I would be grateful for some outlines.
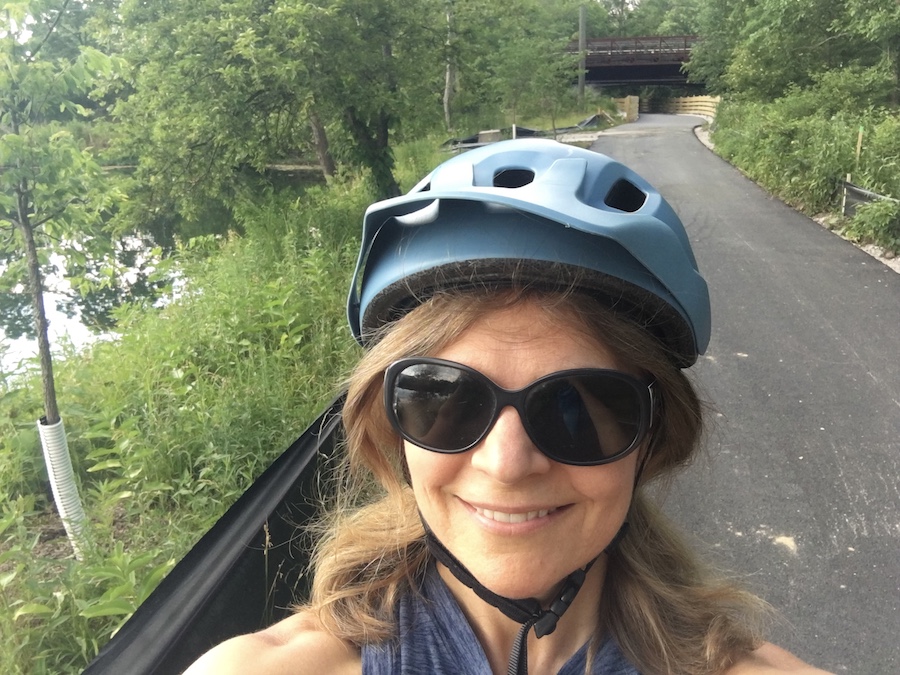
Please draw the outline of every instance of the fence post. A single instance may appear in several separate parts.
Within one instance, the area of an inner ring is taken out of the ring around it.
[[[855,162],[855,166],[854,171],[859,171],[859,165],[864,128],[860,125],[859,129],[857,143],[856,147]],[[850,182],[849,175],[848,176],[848,182]]]

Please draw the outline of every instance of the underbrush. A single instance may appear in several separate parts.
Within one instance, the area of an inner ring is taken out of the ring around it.
[[[841,202],[841,181],[850,175],[853,183],[894,200],[900,197],[900,120],[895,109],[878,105],[883,78],[880,70],[824,74],[814,88],[793,90],[781,98],[767,103],[725,99],[719,106],[712,136],[719,153],[779,198],[810,215],[838,210]],[[863,206],[846,225],[844,234],[857,241],[876,244],[892,251],[900,250],[900,211],[894,201],[886,200]]]

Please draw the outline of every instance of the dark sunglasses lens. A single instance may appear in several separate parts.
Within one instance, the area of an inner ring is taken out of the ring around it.
[[[634,383],[608,374],[595,374],[556,378],[535,387],[530,393],[527,403],[527,416],[535,442],[550,456],[562,462],[577,464],[590,464],[607,459],[625,451],[633,444],[640,430],[642,413],[641,396]]]
[[[472,446],[489,426],[493,415],[493,396],[485,383],[470,373],[452,366],[436,364],[414,364],[406,367],[395,376],[393,387],[393,411],[400,430],[411,441],[429,449],[446,452],[457,452]]]

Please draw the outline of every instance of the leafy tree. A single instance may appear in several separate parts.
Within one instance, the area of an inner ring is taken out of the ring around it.
[[[690,60],[685,67],[690,81],[704,83],[710,92],[720,94],[726,91],[725,73],[732,59],[735,50],[740,40],[742,28],[746,23],[747,12],[755,5],[758,0],[747,1],[743,0],[701,0],[696,17],[697,32],[702,36],[702,40],[692,48]]]
[[[510,115],[512,124],[517,124],[520,104],[523,100],[527,101],[531,94],[531,86],[534,82],[533,73],[546,59],[545,54],[535,51],[535,41],[524,39],[506,41],[497,51],[493,70],[495,77],[495,88],[499,95],[501,102]]]
[[[451,40],[447,43],[446,58],[448,70],[454,74],[450,96],[457,122],[448,122],[449,127],[460,127],[459,118],[475,118],[474,123],[486,122],[495,125],[500,110],[505,109],[515,119],[522,110],[522,103],[531,112],[542,107],[542,102],[569,88],[578,79],[574,61],[566,51],[568,44],[577,38],[580,3],[574,0],[563,0],[555,2],[538,2],[534,0],[515,0],[501,5],[485,0],[453,0],[449,5],[452,9]],[[590,31],[598,24],[591,15],[588,20]],[[554,82],[552,94],[546,89],[550,81]]]
[[[659,28],[671,4],[671,0],[642,0],[631,8],[626,8],[624,15],[624,30],[627,35],[634,36],[646,36],[659,34]]]
[[[227,208],[242,190],[256,190],[268,165],[305,163],[309,144],[310,98],[303,61],[272,36],[274,3],[267,0],[198,1],[188,3],[166,0],[151,3],[123,0],[121,8],[124,57],[132,64],[132,88],[116,107],[119,133],[116,146],[119,163],[137,165],[129,186],[131,203],[122,219],[151,234],[158,243],[172,247],[175,233],[201,234],[227,230],[231,217]],[[326,160],[325,172],[334,172]]]
[[[486,0],[448,0],[446,4],[447,38],[442,54],[445,70],[443,104],[447,129],[461,128],[468,124],[479,124],[482,118],[491,119],[499,110],[499,100],[493,80],[493,70],[498,52],[510,37],[510,31],[504,22],[504,12],[497,3]],[[518,2],[513,13],[519,10]]]
[[[602,37],[623,37],[629,35],[628,25],[632,13],[635,7],[638,3],[637,0],[598,0],[598,2],[606,11],[610,25],[611,30],[609,35]]]
[[[847,12],[843,21],[846,28],[877,47],[879,51],[878,63],[889,73],[893,82],[893,90],[889,99],[894,106],[900,105],[900,3],[872,3],[865,0],[845,0]],[[839,24],[833,27],[838,31],[843,27]]]
[[[545,96],[535,86],[539,67],[560,70],[543,58],[551,41],[553,53],[565,58],[560,46],[575,36],[578,21],[577,0],[518,0],[502,5],[486,0],[319,0],[303,3],[292,0],[198,0],[194,2],[122,0],[127,61],[134,65],[133,92],[116,107],[123,131],[122,164],[136,163],[127,217],[155,235],[157,241],[171,243],[174,232],[186,230],[182,216],[195,221],[212,209],[226,207],[221,221],[227,228],[236,199],[256,189],[269,164],[301,161],[314,148],[328,148],[317,156],[366,169],[379,196],[398,194],[391,145],[444,125],[455,126],[454,118],[498,109],[504,101],[509,109],[519,108],[513,97],[526,96],[532,103]]]
[[[228,205],[247,187],[255,188],[266,168],[275,163],[299,163],[315,151],[327,174],[334,173],[334,159],[368,168],[377,192],[385,197],[399,192],[392,171],[389,137],[424,108],[435,119],[441,33],[435,26],[439,1],[340,0],[300,3],[290,0],[200,0],[191,3],[163,0],[153,3],[124,0],[122,10],[128,36],[127,58],[134,66],[134,93],[117,108],[125,133],[124,151],[139,164],[135,179],[154,222],[145,225],[159,229],[157,218],[165,218],[174,211],[194,218],[212,202]]]
[[[566,52],[567,40],[555,40],[539,35],[525,35],[516,40],[510,40],[498,50],[494,67],[495,86],[507,111],[511,114],[512,123],[516,124],[520,113],[533,114],[549,112],[554,119],[567,99],[577,75],[577,56]]]
[[[791,86],[807,86],[811,84],[816,73],[840,66],[859,56],[859,45],[852,44],[834,34],[832,26],[843,15],[843,5],[832,0],[762,0],[748,12],[747,21],[741,32],[741,38],[726,71],[725,78],[731,89],[756,100],[772,99],[782,95]]]
[[[6,66],[0,73],[0,187],[0,227],[5,232],[0,244],[3,265],[0,280],[4,300],[0,314],[10,336],[31,335],[39,340],[42,363],[47,374],[48,418],[56,417],[43,293],[48,272],[60,270],[58,260],[87,262],[88,258],[103,259],[110,253],[109,238],[103,231],[104,215],[112,207],[116,192],[109,189],[103,172],[91,151],[64,120],[90,114],[77,100],[86,98],[96,78],[109,73],[113,62],[91,47],[78,48],[61,29],[68,11],[69,0],[37,0],[33,2],[7,6],[0,44]]]
[[[81,264],[109,257],[109,238],[103,230],[104,215],[113,205],[115,191],[109,190],[102,170],[89,149],[64,122],[89,113],[79,101],[85,99],[98,75],[109,74],[113,63],[96,49],[80,46],[62,28],[70,14],[70,0],[37,0],[6,5],[0,36],[0,46],[4,67],[0,72],[0,196],[0,289],[2,296],[0,315],[12,335],[28,332],[36,336],[40,360],[44,413],[40,424],[57,429],[60,421],[44,300],[47,272],[53,266],[52,257]],[[63,444],[63,451],[53,449],[47,452],[48,472],[55,495],[67,500],[57,504],[78,557],[83,553],[83,510],[68,503],[74,489],[71,460]],[[29,328],[25,316],[34,322]]]
[[[900,10],[895,2],[884,5],[857,0],[755,0],[748,2],[733,0],[698,0],[697,25],[703,39],[694,49],[687,69],[692,80],[703,82],[715,93],[729,92],[750,100],[766,101],[782,96],[794,88],[814,86],[824,73],[843,69],[881,67],[896,80],[900,67]]]
[[[630,35],[692,35],[698,32],[697,15],[702,0],[642,0],[633,11],[629,20],[628,31]]]
[[[440,18],[444,7],[442,2],[433,0],[322,0],[314,6],[312,2],[300,7],[292,2],[290,10],[297,24],[303,26],[315,74],[311,81],[316,100],[321,103],[324,113],[337,124],[350,142],[344,145],[342,155],[346,159],[369,170],[377,194],[385,197],[400,194],[393,172],[391,134],[400,131],[404,124],[415,126],[424,118],[426,127],[433,127],[439,120],[445,34]]]

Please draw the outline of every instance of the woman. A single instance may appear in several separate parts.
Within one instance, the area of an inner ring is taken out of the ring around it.
[[[710,340],[709,297],[680,220],[656,191],[633,172],[603,155],[543,140],[520,140],[484,147],[446,161],[406,196],[375,204],[366,213],[361,254],[349,300],[350,328],[367,351],[350,379],[344,421],[347,433],[346,469],[316,552],[312,598],[296,614],[266,630],[227,641],[202,657],[188,672],[196,673],[521,673],[715,674],[820,672],[761,638],[765,603],[706,571],[645,494],[644,485],[665,478],[692,459],[702,431],[701,404],[682,370],[695,362]]]

